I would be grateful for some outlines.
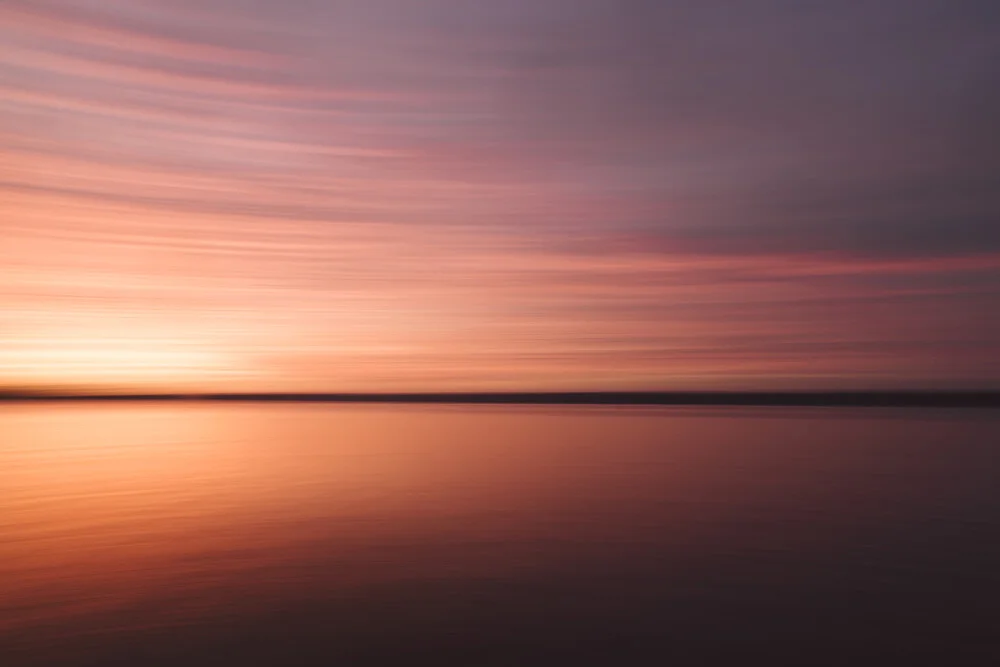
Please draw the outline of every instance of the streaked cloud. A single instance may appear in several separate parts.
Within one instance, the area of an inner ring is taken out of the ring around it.
[[[995,385],[1000,379],[1000,195],[991,180],[1000,167],[993,118],[999,116],[1000,11],[982,0],[907,0],[826,2],[694,0],[306,1],[9,0],[0,10],[0,191],[5,211],[0,249],[0,381],[58,381],[70,367],[74,379],[207,384],[238,388],[368,389]]]

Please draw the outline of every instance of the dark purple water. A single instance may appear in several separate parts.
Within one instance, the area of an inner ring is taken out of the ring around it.
[[[1000,663],[1000,414],[986,411],[523,408],[308,405],[32,405],[0,406],[0,665],[21,666],[412,665],[887,665],[889,660],[934,660],[943,665]]]

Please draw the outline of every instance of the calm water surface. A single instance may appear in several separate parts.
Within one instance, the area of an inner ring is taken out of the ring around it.
[[[888,658],[935,658],[950,665],[1000,663],[1000,415],[987,411],[669,409],[170,404],[0,405],[0,665],[36,665],[616,665],[709,664],[883,665]]]

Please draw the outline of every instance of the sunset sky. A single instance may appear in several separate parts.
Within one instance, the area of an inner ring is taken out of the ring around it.
[[[1000,379],[1000,2],[985,0],[3,0],[0,11],[0,385],[76,385],[307,391],[999,387]]]

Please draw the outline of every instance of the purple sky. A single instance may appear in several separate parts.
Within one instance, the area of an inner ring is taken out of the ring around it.
[[[1000,386],[1000,140],[1000,5],[982,0],[307,0],[6,0],[0,7],[0,226],[0,383],[68,382],[304,389],[538,389]]]

